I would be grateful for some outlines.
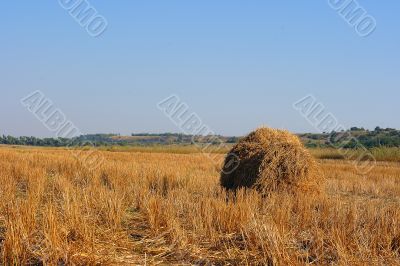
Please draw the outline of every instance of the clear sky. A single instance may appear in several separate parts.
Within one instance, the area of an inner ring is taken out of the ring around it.
[[[4,0],[0,2],[0,134],[44,136],[52,136],[48,129],[21,105],[20,99],[35,90],[41,90],[84,133],[180,132],[178,128],[157,108],[157,102],[175,93],[215,132],[227,135],[242,135],[262,124],[297,132],[316,131],[292,106],[293,102],[311,93],[345,126],[360,126],[371,128],[376,126],[400,128],[398,116],[400,112],[400,38],[399,1],[358,1],[377,22],[376,30],[369,37],[360,37],[326,1],[206,0],[197,1],[179,0],[151,0],[89,1],[108,22],[107,30],[97,38],[91,37],[57,1]]]

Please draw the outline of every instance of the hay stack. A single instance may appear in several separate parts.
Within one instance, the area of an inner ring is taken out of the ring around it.
[[[318,175],[315,161],[300,141],[298,137],[286,131],[279,130],[262,127],[251,133],[246,137],[240,140],[232,149],[225,160],[224,168],[222,172],[220,182],[223,187],[230,190],[235,190],[242,187],[251,188],[255,188],[261,192],[267,193],[283,189],[292,191],[305,190],[318,190]],[[239,159],[238,163],[232,171],[232,161]],[[231,166],[231,171],[224,171]]]

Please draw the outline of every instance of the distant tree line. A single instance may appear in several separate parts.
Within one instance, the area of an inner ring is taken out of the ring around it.
[[[13,145],[23,145],[34,146],[55,147],[78,146],[93,145],[98,146],[103,145],[107,145],[111,140],[95,135],[85,135],[73,138],[39,138],[31,136],[29,137],[25,136],[17,137],[1,135],[0,138],[0,144]]]
[[[107,146],[118,145],[122,146],[129,145],[165,145],[169,144],[188,145],[195,143],[207,144],[236,143],[241,137],[228,137],[219,135],[199,136],[188,135],[177,133],[164,133],[160,134],[146,133],[132,134],[130,136],[122,136],[119,134],[94,134],[84,135],[70,139],[64,138],[47,138],[27,137],[0,136],[0,144],[17,145],[43,146],[56,147],[93,145],[96,146]],[[400,130],[389,128],[383,128],[377,127],[373,130],[367,130],[363,128],[353,127],[347,131],[326,133],[311,133],[299,134],[300,139],[304,142],[307,147],[316,147],[339,146],[346,148],[355,148],[362,146],[369,148],[378,147],[400,147]],[[338,134],[348,133],[351,139],[341,139]]]
[[[59,138],[43,138],[43,139],[35,137],[28,137],[24,136],[20,137],[7,136],[3,135],[4,136],[0,136],[0,144],[17,145],[41,146],[48,146],[59,147],[66,146],[71,144],[71,139]]]
[[[392,128],[383,128],[377,127],[373,130],[367,130],[363,128],[353,127],[348,131],[325,133],[320,134],[318,133],[308,133],[299,135],[307,147],[315,147],[338,146],[346,148],[353,148],[364,147],[368,148],[381,147],[400,147],[400,131]],[[345,135],[347,136],[341,139],[340,135]]]

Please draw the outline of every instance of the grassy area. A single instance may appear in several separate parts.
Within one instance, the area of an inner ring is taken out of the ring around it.
[[[133,152],[156,153],[165,153],[182,154],[203,153],[201,152],[209,153],[213,153],[224,154],[228,152],[232,146],[232,144],[224,144],[223,146],[213,145],[208,146],[200,145],[201,146],[193,145],[181,145],[159,145],[137,146],[102,146],[98,148],[103,151],[120,152]]]
[[[400,148],[389,147],[389,148],[383,147],[385,148],[373,148],[368,150],[368,151],[360,149],[345,149],[341,150],[333,148],[309,148],[310,151],[315,158],[320,159],[329,159],[352,160],[358,160],[360,157],[363,160],[373,160],[373,158],[378,161],[389,161],[400,162]],[[163,145],[141,146],[104,146],[97,148],[103,151],[120,152],[132,152],[155,153],[167,153],[182,154],[203,153],[201,152],[224,154],[228,153],[233,144],[227,144],[223,146],[212,145],[206,148],[200,146],[190,145]]]
[[[360,158],[363,160],[371,160],[375,159],[377,161],[387,161],[400,162],[400,148],[388,147],[390,148],[384,147],[386,148],[373,148],[368,150],[356,149],[348,149],[342,150],[331,148],[315,148],[309,149],[313,156],[319,159],[331,159],[352,160],[357,160]]]
[[[364,160],[372,160],[374,157],[376,161],[383,161],[400,162],[400,148],[390,147],[384,147],[380,148],[372,148],[367,151],[360,149],[343,149],[341,150],[333,148],[308,148],[311,153],[315,158],[320,159],[349,160],[356,160],[361,157]],[[201,153],[203,152],[208,153],[225,154],[229,152],[233,144],[225,144],[222,146],[215,145],[207,146],[186,145],[174,144],[172,145],[138,145],[116,146],[102,146],[94,148],[101,151],[118,152],[131,152],[154,153],[190,154]],[[40,147],[11,145],[0,145],[0,147],[11,147],[17,149],[21,149],[25,150],[34,149],[61,150],[65,150],[65,147]],[[87,150],[91,149],[91,147],[78,148],[80,149]],[[373,155],[371,156],[365,156],[367,155]]]

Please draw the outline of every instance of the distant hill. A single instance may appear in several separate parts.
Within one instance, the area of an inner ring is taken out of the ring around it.
[[[83,135],[72,139],[56,138],[46,138],[42,139],[34,137],[26,137],[0,136],[0,144],[42,146],[51,146],[55,147],[91,145],[99,146],[128,145],[169,145],[173,144],[182,145],[189,145],[194,143],[207,144],[235,143],[241,138],[233,136],[231,137],[217,135],[203,136],[194,136],[175,133],[164,133],[160,134],[144,133],[132,134],[129,136],[122,136],[118,134],[93,134]],[[327,147],[338,146],[346,148],[355,148],[362,146],[369,148],[378,147],[400,147],[400,130],[389,128],[384,129],[377,126],[374,130],[366,130],[362,128],[352,127],[350,130],[342,132],[320,133],[310,133],[298,134],[303,143],[308,147],[312,148],[317,147]]]

